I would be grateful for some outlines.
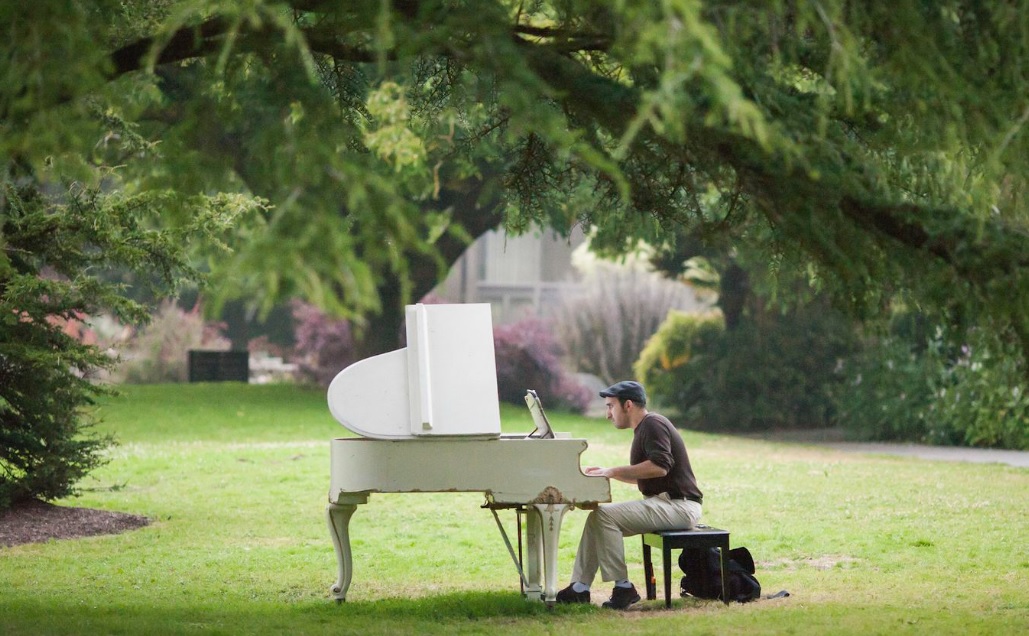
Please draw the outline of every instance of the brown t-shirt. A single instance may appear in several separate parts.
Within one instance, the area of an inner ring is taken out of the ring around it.
[[[703,496],[697,485],[682,437],[669,420],[663,416],[655,413],[648,413],[635,429],[630,452],[630,464],[634,465],[649,460],[669,472],[663,477],[638,480],[637,486],[644,496],[653,496],[666,491],[671,498],[686,498],[702,503]]]

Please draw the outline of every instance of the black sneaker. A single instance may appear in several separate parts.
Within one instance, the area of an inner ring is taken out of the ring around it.
[[[604,608],[623,610],[635,603],[640,601],[641,599],[634,586],[630,585],[629,588],[615,587],[609,600],[603,603]]]
[[[556,595],[556,603],[591,603],[590,591],[588,590],[581,592],[575,592],[571,584],[569,586],[559,591]]]

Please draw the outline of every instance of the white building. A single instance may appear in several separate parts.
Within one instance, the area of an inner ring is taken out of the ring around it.
[[[566,295],[577,292],[581,277],[572,265],[572,252],[586,240],[582,231],[577,226],[569,238],[562,237],[552,230],[534,230],[520,236],[509,235],[503,230],[491,231],[474,242],[451,269],[449,275],[436,291],[450,302],[492,303],[494,324],[512,322],[530,315],[544,317],[550,316],[556,302]]]

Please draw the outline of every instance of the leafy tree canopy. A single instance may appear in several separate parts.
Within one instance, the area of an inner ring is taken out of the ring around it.
[[[268,298],[299,292],[327,307],[359,314],[380,309],[385,278],[406,282],[394,291],[402,300],[450,242],[461,243],[477,221],[487,227],[502,217],[516,231],[540,222],[564,229],[578,222],[595,228],[594,246],[617,254],[642,240],[674,253],[678,236],[700,236],[710,244],[755,246],[781,269],[801,272],[859,312],[872,313],[901,292],[911,304],[989,320],[1016,335],[1029,353],[1029,214],[1026,209],[1029,103],[1029,8],[1016,1],[789,2],[569,0],[355,0],[235,0],[47,2],[0,2],[4,67],[0,80],[0,152],[5,164],[72,175],[92,161],[120,165],[125,189],[197,194],[229,190],[268,200],[272,205],[238,230],[236,255],[218,271],[236,287],[262,290]],[[167,218],[187,218],[190,207],[171,198]],[[146,150],[125,150],[130,136],[147,142]]]

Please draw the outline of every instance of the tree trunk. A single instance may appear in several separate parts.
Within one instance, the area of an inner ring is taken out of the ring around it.
[[[746,302],[750,292],[749,277],[746,271],[733,261],[721,275],[718,304],[722,311],[727,331],[734,329],[739,325]]]
[[[401,281],[394,275],[387,276],[377,287],[382,309],[379,314],[368,317],[366,327],[354,333],[355,358],[361,359],[396,349],[405,346],[404,322],[406,304],[418,301],[435,288],[468,247],[466,242],[448,233],[440,237],[436,244],[439,255],[446,267],[441,270],[433,258],[420,254],[408,254],[408,273],[411,292],[409,299],[403,297]],[[479,201],[485,182],[467,180],[450,186],[441,191],[439,199],[430,203],[433,210],[453,209],[453,222],[461,226],[470,235],[477,238],[500,225],[503,219],[499,202],[495,197],[484,203]]]

